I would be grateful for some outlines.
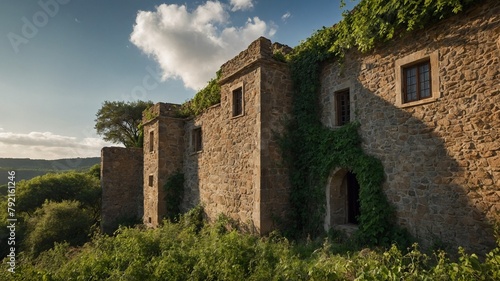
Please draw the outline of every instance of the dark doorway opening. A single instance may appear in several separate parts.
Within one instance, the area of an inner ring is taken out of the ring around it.
[[[359,197],[360,187],[355,175],[349,171],[345,176],[347,181],[347,222],[353,224],[359,224],[358,218],[360,214],[360,210]]]

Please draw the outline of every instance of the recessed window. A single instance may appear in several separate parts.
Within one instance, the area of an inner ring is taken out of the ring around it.
[[[429,61],[425,61],[409,66],[403,67],[403,88],[402,90],[404,98],[404,103],[416,101],[432,97],[431,84],[431,69]]]
[[[149,151],[152,152],[154,151],[154,131],[150,131],[149,136]]]
[[[232,116],[234,117],[238,116],[243,115],[243,88],[241,87],[238,88],[232,91]]]
[[[202,150],[202,132],[201,128],[196,128],[192,130],[191,139],[192,148],[193,152],[198,152]]]
[[[411,107],[436,101],[441,97],[441,93],[439,89],[439,71],[438,50],[430,53],[426,51],[419,51],[408,55],[395,61],[395,76],[396,106],[401,107]]]
[[[148,185],[149,187],[153,187],[154,181],[154,177],[153,175],[149,175],[148,180]]]
[[[336,113],[336,120],[337,126],[342,126],[350,122],[350,98],[349,89],[347,89],[335,93]]]

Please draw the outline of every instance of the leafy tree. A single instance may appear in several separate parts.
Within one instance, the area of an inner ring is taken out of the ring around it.
[[[126,103],[122,101],[105,101],[102,106],[97,112],[95,122],[96,120],[95,128],[98,134],[103,136],[104,140],[122,144],[126,147],[142,147],[142,129],[141,125],[142,117],[142,112],[154,104],[150,101],[136,101]]]
[[[33,216],[28,219],[27,224],[28,233],[24,242],[24,246],[29,253],[36,256],[41,252],[52,248],[55,242],[67,242],[71,245],[81,245],[87,241],[93,222],[92,213],[81,207],[81,203],[77,201],[70,201],[54,202],[46,201],[42,206],[36,210]]]

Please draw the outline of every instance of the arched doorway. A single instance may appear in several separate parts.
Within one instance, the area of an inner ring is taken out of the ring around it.
[[[358,218],[360,214],[359,193],[360,187],[355,174],[345,169],[335,169],[329,178],[326,190],[326,214],[324,224],[325,230],[329,230],[333,226],[349,224],[358,224]]]

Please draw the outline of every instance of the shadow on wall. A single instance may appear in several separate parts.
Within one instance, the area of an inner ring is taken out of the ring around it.
[[[359,132],[362,137],[364,150],[382,161],[386,178],[383,188],[390,202],[396,206],[398,222],[406,228],[427,247],[448,245],[453,247],[462,246],[469,251],[485,253],[495,247],[493,224],[499,219],[500,201],[499,194],[500,188],[500,145],[498,140],[500,136],[499,49],[496,42],[499,30],[498,17],[491,16],[500,11],[500,5],[491,3],[437,24],[431,28],[413,33],[404,38],[394,40],[369,54],[349,53],[341,67],[333,62],[323,68],[324,92],[331,93],[342,90],[342,85],[348,83],[355,114],[361,125]],[[434,102],[403,108],[396,106],[395,60],[421,50],[428,54],[438,50],[438,66],[439,84],[440,97]],[[323,100],[326,111],[334,105],[333,96],[324,93]],[[333,117],[332,112],[327,112],[322,119]]]
[[[181,212],[186,212],[198,205],[201,204],[200,198],[200,187],[199,164],[200,159],[202,156],[202,152],[197,152],[195,148],[193,148],[193,131],[196,127],[194,126],[193,122],[186,122],[185,128],[185,132],[184,141],[185,145],[183,165],[184,165],[183,170],[185,179],[184,182],[184,195],[183,202],[181,208]],[[200,131],[201,137],[203,137],[203,131]]]

